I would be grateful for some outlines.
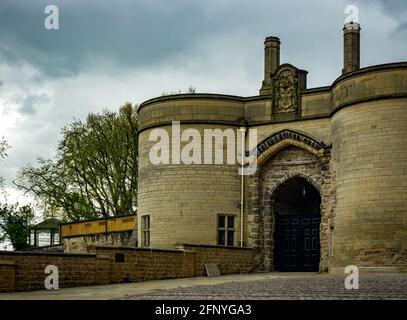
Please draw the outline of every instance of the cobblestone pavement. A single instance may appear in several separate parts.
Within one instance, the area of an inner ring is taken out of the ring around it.
[[[267,273],[260,273],[225,275],[217,277],[202,277],[173,279],[95,286],[68,288],[62,288],[58,290],[47,290],[23,292],[5,293],[0,294],[0,300],[80,300],[141,299],[164,300],[193,299],[197,300],[224,299],[277,299],[389,299],[407,299],[407,274],[378,274],[360,275],[359,290],[346,290],[344,286],[345,275],[336,275],[313,273],[286,273],[271,272]]]
[[[273,299],[277,300],[296,299],[389,299],[407,299],[407,275],[361,275],[359,281],[359,290],[346,290],[344,284],[345,276],[318,274],[312,274],[308,275],[300,274],[288,274],[260,280],[248,281],[241,282],[237,281],[214,285],[204,285],[185,287],[168,290],[159,291],[138,295],[121,297],[121,299],[148,300],[180,300],[185,299],[200,300],[223,299],[266,300]]]

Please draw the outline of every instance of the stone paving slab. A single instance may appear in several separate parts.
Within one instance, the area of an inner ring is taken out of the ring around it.
[[[218,277],[200,277],[149,281],[119,284],[67,288],[62,288],[56,291],[51,291],[45,290],[24,292],[6,293],[0,294],[0,300],[23,300],[27,299],[36,300],[98,300],[117,299],[129,295],[143,294],[160,290],[169,290],[182,287],[205,285],[211,285],[225,283],[233,281],[247,281],[263,279],[270,277],[278,277],[277,273],[254,273],[250,274],[245,274],[225,275]]]
[[[210,299],[223,300],[233,299],[240,300],[327,300],[394,300],[407,299],[407,275],[378,275],[360,276],[359,290],[349,290],[344,287],[344,276],[337,276],[326,275],[314,276],[294,275],[290,274],[290,276],[284,277],[275,277],[267,279],[239,282],[239,281],[215,285],[197,286],[175,289],[162,292],[156,292],[135,296],[130,296],[122,299],[163,300],[212,300]]]
[[[230,299],[247,300],[277,300],[298,299],[302,300],[315,299],[389,299],[393,300],[407,299],[407,274],[382,274],[360,275],[359,290],[347,290],[344,286],[345,275],[336,275],[313,273],[255,273],[253,274],[231,275],[216,277],[202,277],[151,281],[123,284],[70,288],[61,289],[57,291],[38,291],[0,294],[0,300],[22,300],[26,299],[43,300],[67,300],[71,299],[80,300],[118,299],[123,300],[204,300],[221,299],[226,300]]]

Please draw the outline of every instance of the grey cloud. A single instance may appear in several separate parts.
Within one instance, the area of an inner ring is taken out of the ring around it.
[[[96,56],[105,56],[117,61],[122,64],[137,66],[160,62],[171,57],[171,55],[193,44],[196,40],[197,28],[203,29],[201,15],[196,6],[190,1],[176,1],[173,5],[161,0],[156,2],[142,1],[106,2],[93,0],[89,1],[62,1],[54,3],[59,7],[60,17],[60,30],[46,30],[43,25],[46,16],[43,12],[49,1],[29,1],[3,0],[0,6],[0,36],[3,40],[0,45],[0,53],[3,59],[10,63],[17,63],[22,60],[38,66],[49,76],[68,76],[77,74],[90,61]]]
[[[407,20],[406,11],[407,13],[407,2],[404,0],[379,0],[379,1],[383,6],[384,10],[389,14],[393,16],[398,17],[405,21]]]
[[[50,101],[50,98],[44,93],[40,94],[33,94],[26,96],[23,100],[19,109],[18,109],[20,113],[27,115],[31,115],[35,113],[36,111],[36,106],[46,103]]]
[[[405,22],[400,24],[398,28],[398,31],[402,32],[406,32],[407,30],[407,21]]]
[[[184,90],[191,84],[200,92],[205,91],[246,95],[257,95],[263,75],[263,41],[265,36],[275,35],[281,38],[281,62],[287,62],[309,71],[308,80],[309,87],[328,85],[340,74],[342,61],[342,24],[345,18],[344,9],[349,2],[344,0],[282,1],[258,0],[254,1],[242,0],[153,0],[122,1],[80,0],[0,0],[0,64],[6,64],[9,75],[0,74],[3,83],[0,93],[7,92],[10,97],[19,96],[17,111],[20,115],[9,130],[9,141],[13,148],[5,162],[0,167],[0,175],[6,176],[8,184],[15,175],[16,169],[28,163],[34,163],[37,155],[47,158],[51,156],[59,137],[59,129],[75,117],[84,118],[88,112],[97,112],[106,107],[115,108],[126,101],[140,102],[164,91]],[[398,60],[406,60],[407,45],[404,39],[406,5],[403,1],[385,0],[355,1],[361,10],[362,34],[362,66]],[[58,5],[60,12],[60,31],[48,31],[43,27],[44,7],[51,3]],[[378,25],[390,21],[371,21],[383,15],[391,17],[400,30]],[[27,64],[41,72],[32,74],[23,67]]]
[[[239,0],[214,1],[164,0],[121,1],[116,3],[97,0],[82,1],[76,0],[56,1],[60,11],[60,30],[46,30],[43,26],[45,6],[49,4],[49,0],[28,1],[16,0],[2,0],[0,16],[0,54],[3,60],[12,63],[27,61],[37,66],[49,77],[72,76],[80,72],[91,61],[96,57],[105,57],[130,67],[138,67],[168,63],[174,56],[184,52],[188,52],[210,36],[225,32],[233,32],[240,29],[255,30],[264,37],[274,30],[283,33],[286,29],[301,28],[296,21],[315,23],[312,14],[316,15],[320,1],[310,2],[299,11],[299,1],[288,1],[284,4],[267,1],[252,2]]]
[[[192,53],[206,40],[221,33],[232,33],[238,30],[249,30],[252,36],[257,36],[261,44],[262,38],[272,33],[279,36],[293,48],[296,56],[299,47],[302,54],[313,56],[310,49],[319,41],[338,47],[333,38],[337,29],[338,41],[340,37],[340,26],[344,18],[343,10],[348,1],[298,1],[288,0],[279,2],[262,0],[255,1],[231,0],[217,1],[213,0],[201,1],[179,0],[144,0],[134,1],[126,0],[118,2],[94,0],[83,1],[75,0],[67,0],[53,1],[60,9],[60,30],[47,31],[43,25],[45,16],[43,8],[51,2],[47,0],[28,1],[22,0],[2,0],[0,7],[0,57],[3,61],[16,64],[26,61],[38,67],[46,77],[64,77],[75,76],[84,70],[96,58],[106,58],[124,67],[139,68],[173,63],[179,55]],[[407,9],[404,1],[390,0],[373,0],[369,4],[381,4],[387,14],[399,19],[401,29],[406,15],[399,14]],[[364,1],[356,1],[362,10],[368,4]],[[328,55],[335,54],[326,45]],[[228,50],[226,46],[218,50]],[[336,20],[335,24],[328,23]]]
[[[367,2],[362,0],[356,0],[355,3],[356,5],[360,6],[361,10],[360,14],[363,22],[364,9],[374,5],[378,6],[378,9],[385,15],[390,17],[394,19],[397,24],[397,26],[392,34],[393,37],[400,38],[404,39],[405,35],[402,33],[406,30],[407,22],[407,1],[403,0],[375,0]],[[376,24],[380,25],[383,21],[375,21]]]

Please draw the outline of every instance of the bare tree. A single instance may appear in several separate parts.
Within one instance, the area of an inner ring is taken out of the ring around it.
[[[37,167],[29,166],[21,169],[18,178],[14,183],[20,190],[34,194],[39,203],[43,205],[48,213],[55,214],[68,220],[75,220],[100,216],[113,216],[133,213],[137,205],[138,142],[138,128],[137,109],[130,104],[125,104],[116,112],[105,111],[100,114],[89,114],[85,122],[77,120],[62,129],[63,138],[58,144],[56,158],[47,160],[40,159]]]

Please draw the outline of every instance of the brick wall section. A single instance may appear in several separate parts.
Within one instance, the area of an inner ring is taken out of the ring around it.
[[[0,261],[0,292],[10,292],[15,290],[15,267],[13,262],[11,261]]]
[[[205,264],[212,263],[216,263],[221,274],[248,273],[254,271],[254,250],[250,248],[228,247],[187,244],[182,244],[182,248],[189,251],[193,251],[195,254],[195,263],[194,261],[195,276],[202,276],[206,275]]]
[[[89,249],[99,256],[108,257],[111,264],[110,277],[111,283],[121,283],[142,281],[164,279],[188,277],[193,276],[193,253],[187,252],[183,250],[159,249],[138,248],[128,247],[94,247]],[[115,262],[116,253],[124,256],[124,262]]]
[[[73,254],[28,252],[12,252],[0,251],[0,292],[39,290],[44,289],[44,281],[47,276],[44,272],[47,265],[54,265],[58,267],[59,273],[59,284],[60,288],[130,282],[200,276],[205,276],[204,263],[217,263],[222,274],[253,272],[253,249],[245,248],[189,245],[184,245],[177,249],[156,249],[125,247],[106,247],[94,246],[89,248],[90,254]],[[116,261],[116,255],[120,255],[125,258],[123,262]]]
[[[111,281],[112,267],[111,258],[112,257],[108,256],[99,255],[96,259],[95,272],[95,284],[100,285],[104,285],[112,283]]]
[[[41,253],[35,252],[31,253],[23,252],[0,252],[0,279],[7,278],[7,286],[4,286],[2,280],[0,286],[0,291],[23,291],[44,289],[44,281],[47,276],[44,272],[47,265],[54,265],[58,267],[59,273],[59,283],[60,287],[69,287],[89,285],[95,284],[95,267],[96,259],[95,255],[76,255],[56,253]],[[7,267],[7,263],[12,265],[12,271],[10,266]],[[14,279],[14,286],[11,285]]]

